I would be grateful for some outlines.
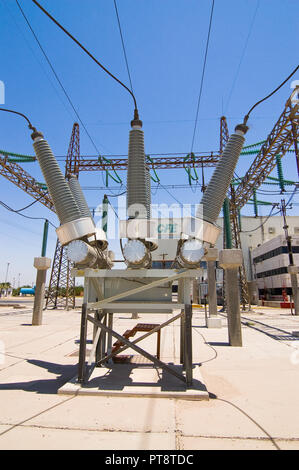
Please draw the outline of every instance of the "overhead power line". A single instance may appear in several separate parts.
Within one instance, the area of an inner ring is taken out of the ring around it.
[[[275,94],[296,72],[299,68],[299,65],[296,66],[296,67],[286,79],[276,88],[269,94],[262,99],[257,102],[253,105],[245,116],[244,119],[244,124],[246,125],[250,115],[253,110],[256,107],[263,102]]]
[[[4,108],[0,108],[0,111],[2,111],[15,114],[20,116],[24,118],[27,121],[29,129],[34,130],[36,130],[32,125],[29,119],[25,114],[12,110]]]
[[[257,1],[253,17],[250,25],[249,30],[244,46],[239,63],[237,69],[232,85],[226,105],[226,110],[225,114],[226,114],[230,101],[233,91],[235,87],[236,83],[240,70],[241,66],[248,44],[252,31],[256,17],[258,9],[260,4],[260,0],[257,0]]]
[[[92,59],[96,64],[100,67],[112,78],[117,82],[124,88],[127,90],[133,99],[136,113],[137,111],[137,104],[135,96],[133,92],[120,80],[115,76],[88,51],[74,36],[55,19],[52,15],[35,0],[32,0],[35,5],[44,13],[45,13],[48,18],[53,22],[69,37]]]
[[[28,216],[20,212],[20,211],[26,209],[24,208],[19,210],[15,210],[2,201],[0,201],[0,205],[9,211],[21,216],[28,219],[37,220],[41,220],[48,221],[50,225],[54,227],[56,229],[57,227],[51,222],[46,218],[42,217],[36,217]]]
[[[197,105],[195,122],[192,139],[191,147],[191,151],[192,153],[193,149],[195,137],[197,126],[198,117],[201,99],[203,87],[204,78],[205,74],[207,59],[209,45],[212,23],[214,10],[214,6],[215,0],[212,0],[212,4],[210,16],[208,32],[205,50],[205,53],[203,66],[201,79],[199,95]]]
[[[129,68],[128,62],[125,45],[123,36],[122,31],[119,15],[118,11],[117,4],[116,0],[114,0],[114,5],[116,13],[118,24],[120,34],[121,38],[122,46],[125,60],[126,64],[127,71],[129,79],[131,91],[133,92],[133,88],[132,83],[131,76]]]
[[[63,84],[56,71],[52,63],[44,49],[28,18],[25,13],[20,4],[18,0],[16,0],[17,5],[29,28],[41,51],[52,71],[63,92],[67,99],[75,114],[85,131],[96,152],[100,155],[100,152],[97,146],[91,136],[80,116]]]

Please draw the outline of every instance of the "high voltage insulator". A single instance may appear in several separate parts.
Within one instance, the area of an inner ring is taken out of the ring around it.
[[[244,147],[243,149],[247,149],[252,148],[263,145],[266,141],[264,139],[263,141],[257,142],[257,143],[245,146]]]
[[[276,155],[277,170],[279,181],[279,185],[281,189],[281,192],[284,192],[285,190],[283,174],[281,158],[279,154]]]
[[[51,196],[54,202],[57,214],[62,225],[63,224],[78,219],[81,217],[80,211],[73,196],[68,184],[63,175],[49,145],[42,135],[33,135],[34,140],[33,145],[37,157]]]
[[[89,208],[82,190],[77,178],[75,175],[71,175],[69,179],[69,186],[76,202],[78,206],[82,217],[88,217],[92,218]]]
[[[253,197],[254,209],[254,213],[255,217],[258,217],[258,205],[256,195],[256,189],[253,189]]]
[[[37,160],[35,159],[37,158],[28,156],[29,157],[8,157],[8,161],[10,162],[21,163],[32,162]]]
[[[108,214],[108,207],[109,201],[106,194],[104,196],[102,204],[102,228],[105,233],[106,234],[107,234],[107,230]]]
[[[148,208],[149,200],[148,185],[149,179],[147,175],[144,147],[144,138],[141,121],[137,122],[132,121],[132,129],[130,129],[128,159],[127,182],[127,207],[128,209],[132,208],[132,213],[130,212],[128,217],[135,218],[136,216],[135,209],[138,213],[137,206],[139,207],[139,211],[137,218],[146,218],[149,212]]]
[[[247,151],[243,151],[242,150],[241,155],[254,155],[259,153],[259,150],[249,150]]]
[[[228,141],[221,157],[201,201],[203,208],[203,214],[204,220],[213,223],[215,223],[219,215],[236,166],[245,140],[244,135],[248,129],[241,125],[236,127],[235,133],[231,135]]]

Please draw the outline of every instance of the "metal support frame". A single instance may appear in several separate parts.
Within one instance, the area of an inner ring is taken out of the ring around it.
[[[128,291],[118,293],[109,297],[104,297],[100,280],[105,278],[105,274],[118,280],[124,276],[128,278],[136,278],[137,271],[131,270],[114,270],[118,272],[100,270],[86,269],[84,273],[85,277],[85,297],[82,309],[78,377],[78,382],[82,385],[86,384],[95,366],[109,366],[113,357],[130,348],[146,358],[156,366],[167,372],[186,384],[187,389],[192,386],[192,370],[193,366],[192,351],[192,308],[190,290],[192,279],[199,275],[197,270],[167,270],[167,275],[164,270],[138,270],[138,275],[147,274],[151,277],[151,273],[155,271],[154,276],[160,278]],[[136,309],[144,310],[148,313],[159,313],[158,304],[162,311],[166,306],[170,309],[180,309],[181,312],[133,341],[131,341],[117,332],[113,328],[113,313],[107,313],[108,307],[112,307],[117,312],[125,311],[133,305]],[[181,323],[181,336],[180,354],[183,367],[183,374],[179,372],[136,344],[155,333],[160,333],[162,329],[179,319]],[[178,279],[182,287],[181,300],[185,303],[177,302],[168,302],[164,304],[150,303],[146,306],[142,301],[131,302],[123,299]],[[86,350],[87,328],[88,322],[94,325],[93,346],[87,363],[86,359]],[[111,352],[112,336],[123,344],[117,351]],[[96,303],[92,301],[91,289],[97,297]],[[120,278],[119,271],[123,273]]]
[[[46,308],[59,309],[57,308],[71,309],[75,309],[75,284],[74,279],[71,275],[71,269],[73,268],[73,264],[69,261],[66,255],[66,251],[57,238],[57,240],[51,274],[48,291],[46,297]]]

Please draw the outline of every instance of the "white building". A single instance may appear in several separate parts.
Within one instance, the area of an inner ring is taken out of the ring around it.
[[[288,294],[290,294],[290,275],[286,272],[286,268],[289,263],[286,248],[285,233],[283,228],[284,222],[282,216],[260,216],[256,217],[248,216],[241,216],[241,241],[247,278],[250,281],[257,280],[261,296],[267,288],[268,294],[273,296],[280,295],[283,288],[287,289]],[[176,255],[177,240],[166,239],[160,240],[158,249],[152,253],[153,259],[153,267],[158,268],[170,268]],[[292,239],[295,264],[299,265],[299,216],[287,216],[288,231]],[[201,262],[202,274],[200,281],[207,280],[206,262]],[[218,268],[216,275],[216,279],[220,290],[222,280],[223,270]],[[219,250],[223,249],[223,237],[221,233],[216,245]],[[217,220],[218,225],[223,229],[223,219],[222,217]],[[279,251],[273,257],[266,253],[268,253],[276,249]],[[260,258],[254,262],[254,259],[264,255],[268,258],[263,260]],[[275,275],[273,270],[280,269]]]
[[[291,293],[291,280],[287,269],[290,264],[287,243],[286,239],[284,235],[280,235],[252,250],[252,257],[254,272],[254,277],[256,280],[259,291],[264,297],[269,296],[281,295],[283,289],[289,296]],[[293,261],[296,266],[299,266],[299,235],[292,236],[292,245]]]
[[[281,295],[282,289],[286,289],[288,294],[291,293],[290,289],[291,287],[290,276],[287,272],[287,268],[289,261],[284,229],[283,230],[284,222],[282,216],[273,216],[269,218],[265,216],[254,217],[242,216],[241,221],[241,241],[247,277],[248,281],[257,280],[260,295],[264,295],[265,291],[270,296]],[[299,263],[299,216],[287,216],[288,232],[292,239],[292,244],[294,256],[294,262],[298,267]],[[222,250],[223,244],[223,236],[218,238],[217,247]],[[223,226],[223,219],[219,218],[218,225]]]

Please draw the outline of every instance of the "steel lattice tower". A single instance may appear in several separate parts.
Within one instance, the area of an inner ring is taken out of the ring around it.
[[[75,308],[75,279],[71,275],[71,270],[73,266],[68,259],[64,248],[57,239],[56,247],[53,262],[50,280],[49,287],[46,299],[46,308],[51,308],[55,309],[60,308],[67,309],[71,309]],[[69,179],[70,175],[74,174],[78,176],[79,172],[80,148],[80,143],[79,124],[74,122],[65,166],[65,175],[66,179]]]

